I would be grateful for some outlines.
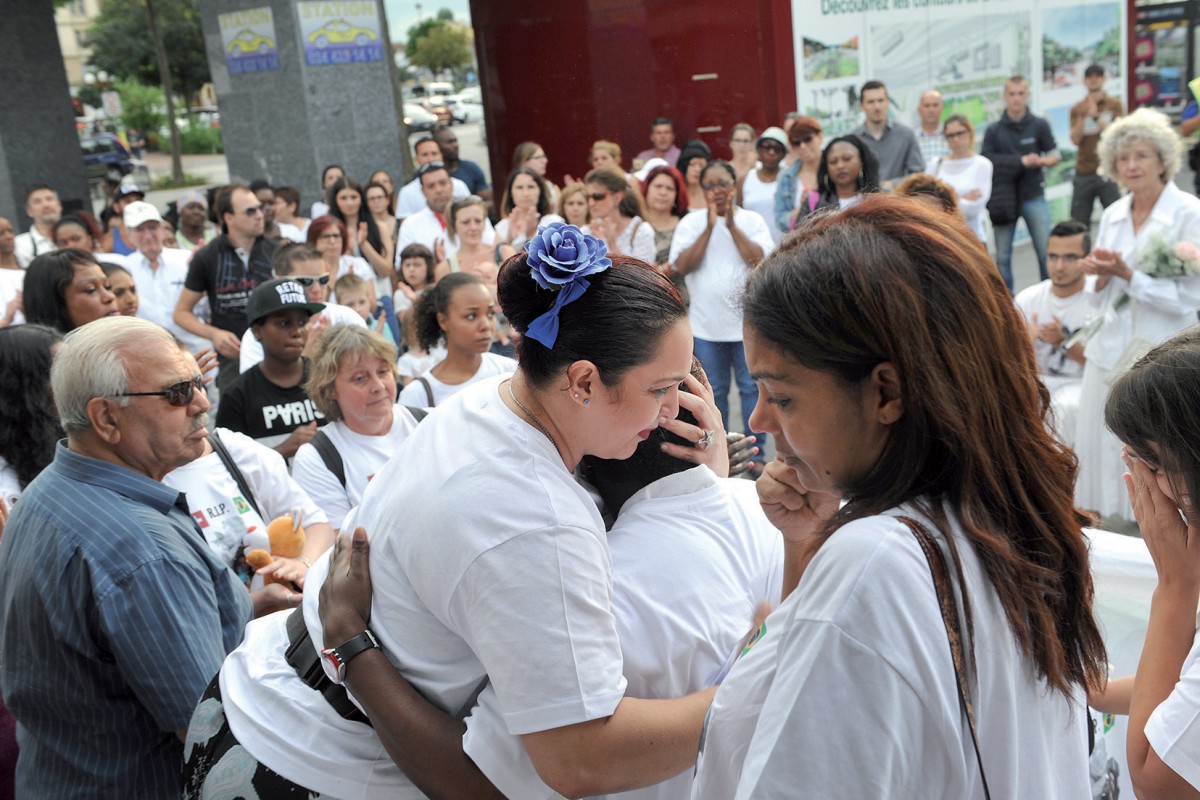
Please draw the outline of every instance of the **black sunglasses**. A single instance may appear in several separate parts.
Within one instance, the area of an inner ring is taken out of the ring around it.
[[[204,391],[204,384],[202,376],[197,375],[192,379],[171,385],[162,391],[152,392],[139,392],[110,395],[115,397],[163,396],[171,406],[185,407],[191,404],[196,390]]]
[[[604,192],[600,193],[590,193],[588,196],[593,200],[598,202],[602,201],[608,197],[609,193]]]
[[[323,286],[327,285],[331,277],[327,274],[319,276],[287,276],[292,280],[307,288],[307,287],[312,286],[314,282],[318,283]]]

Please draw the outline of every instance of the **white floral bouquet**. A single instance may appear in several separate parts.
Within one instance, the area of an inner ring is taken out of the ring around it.
[[[1156,234],[1150,240],[1139,261],[1138,270],[1153,278],[1177,278],[1200,274],[1200,246],[1193,242],[1184,240],[1171,244],[1160,234]],[[1078,343],[1089,341],[1104,324],[1104,317],[1100,316],[1078,331],[1063,345],[1064,349],[1068,349]],[[1130,295],[1124,291],[1113,304],[1113,309],[1117,312],[1130,302]]]

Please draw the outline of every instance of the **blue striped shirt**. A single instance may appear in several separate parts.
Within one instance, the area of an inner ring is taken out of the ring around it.
[[[30,484],[12,511],[0,548],[0,689],[18,724],[17,796],[30,799],[99,797],[162,798],[179,796],[182,746],[174,731],[186,728],[196,702],[229,651],[239,643],[252,609],[248,594],[232,572],[215,558],[189,514],[181,493],[139,473],[76,453],[60,442],[53,463]]]

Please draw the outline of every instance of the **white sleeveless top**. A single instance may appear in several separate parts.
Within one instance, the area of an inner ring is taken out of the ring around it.
[[[774,203],[777,180],[766,184],[757,177],[757,168],[747,172],[742,188],[742,207],[759,213],[766,221],[772,237],[775,243],[779,242],[784,234],[776,225]]]

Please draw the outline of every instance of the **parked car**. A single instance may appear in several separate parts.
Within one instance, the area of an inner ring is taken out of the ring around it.
[[[452,123],[453,119],[453,114],[450,108],[446,102],[444,96],[434,96],[423,100],[419,105],[435,117],[439,125],[448,125]]]
[[[97,133],[81,137],[81,147],[84,159],[86,177],[93,192],[98,192],[104,180],[119,182],[124,176],[133,175],[135,181],[142,185],[149,185],[150,180],[149,171],[144,161],[132,156],[117,136],[109,133]]]
[[[473,119],[478,119],[482,117],[482,106],[476,103],[467,102],[460,93],[460,95],[449,95],[444,98],[445,105],[450,109],[453,121],[459,123],[468,123]]]
[[[403,103],[404,121],[410,132],[432,132],[438,123],[437,118],[417,103]]]

